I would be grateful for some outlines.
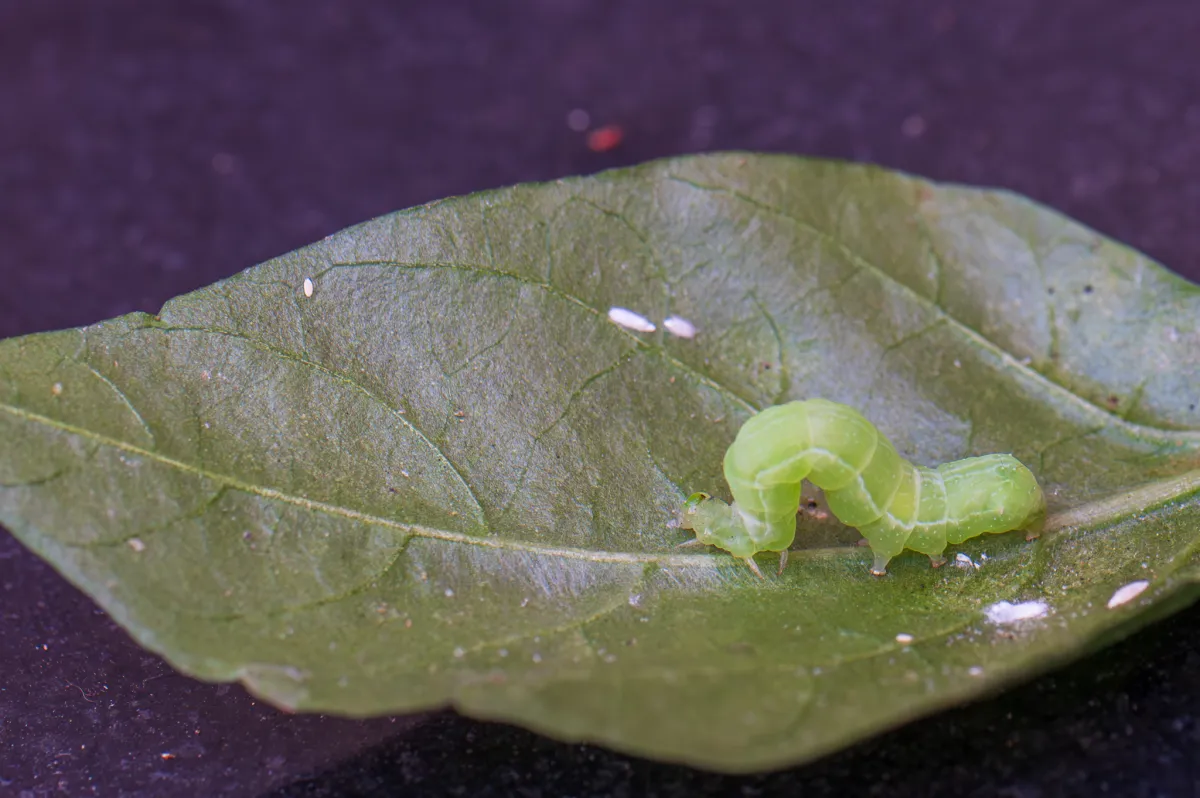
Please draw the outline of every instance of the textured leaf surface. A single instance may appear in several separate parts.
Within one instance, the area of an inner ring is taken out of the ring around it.
[[[90,327],[0,342],[0,522],[99,602],[142,643],[201,679],[240,680],[273,703],[292,709],[375,715],[451,704],[472,715],[512,720],[554,735],[724,770],[752,770],[800,761],[1078,655],[1194,598],[1200,525],[1200,290],[1137,254],[1024,199],[1002,193],[938,186],[881,169],[784,157],[730,154],[665,161],[602,175],[457,198],[377,219],[168,303],[158,316],[135,314]],[[805,509],[788,571],[761,581],[719,552],[680,553],[676,511],[694,489],[728,496],[719,471],[723,451],[749,413],[773,403],[818,395],[861,408],[911,460],[922,463],[1008,450],[1031,466],[1049,489],[1052,532],[1033,544],[1006,534],[960,547],[969,560],[935,571],[919,555],[901,555],[883,580],[867,576],[868,552],[819,507]],[[652,334],[620,328],[605,316],[610,306],[628,307],[659,324]],[[1000,624],[993,604],[1033,602],[1035,618]],[[672,312],[697,324],[694,340],[671,336],[660,324]],[[1145,579],[1149,588],[1123,605],[1107,606],[1117,588]]]

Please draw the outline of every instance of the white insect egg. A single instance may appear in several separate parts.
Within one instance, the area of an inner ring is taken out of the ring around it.
[[[138,538],[133,538],[127,541],[127,545],[135,552],[140,552],[144,551],[146,547],[145,543]]]
[[[900,633],[895,636],[896,642],[902,645],[907,645],[913,642],[914,638],[911,634],[904,633]]]
[[[697,332],[697,329],[694,324],[686,319],[675,315],[670,315],[663,323],[664,328],[673,335],[683,338],[688,339],[694,338]]]
[[[1145,580],[1139,580],[1129,583],[1116,590],[1107,603],[1107,608],[1112,609],[1127,603],[1137,597],[1149,587],[1149,581]]]
[[[989,622],[1000,625],[1009,624],[1045,617],[1048,613],[1049,608],[1045,601],[1036,600],[1013,604],[1007,601],[996,602],[985,609],[985,614]]]
[[[312,297],[314,290],[314,286],[313,281],[309,278],[305,278],[303,284],[303,290],[305,297]]]
[[[628,309],[619,307],[611,307],[608,312],[608,319],[619,326],[639,332],[652,332],[657,328],[650,320]]]

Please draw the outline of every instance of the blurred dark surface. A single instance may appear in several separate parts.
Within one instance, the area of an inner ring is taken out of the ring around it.
[[[0,337],[84,324],[137,309],[155,312],[165,300],[373,216],[456,193],[581,173],[683,152],[739,148],[868,160],[939,179],[1013,188],[1061,210],[1197,279],[1200,266],[1200,3],[1101,0],[970,2],[748,2],[708,0],[483,0],[471,3],[64,0],[0,0]],[[1085,661],[993,700],[917,723],[807,767],[761,777],[729,778],[638,760],[449,715],[362,721],[282,714],[251,699],[239,686],[206,685],[180,676],[134,644],[90,602],[0,529],[0,795],[306,796],[377,795],[541,796],[656,795],[1168,796],[1200,795],[1200,609],[1193,608]],[[565,118],[576,107],[588,111],[593,125],[620,124],[625,140],[611,152],[593,153]]]

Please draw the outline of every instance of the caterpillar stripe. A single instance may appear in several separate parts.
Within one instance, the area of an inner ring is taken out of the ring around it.
[[[724,473],[734,500],[732,506],[703,494],[695,494],[685,503],[683,527],[695,531],[697,543],[714,545],[746,561],[756,573],[753,555],[765,551],[781,552],[780,571],[784,567],[788,548],[794,541],[801,483],[806,478],[823,490],[830,509],[838,519],[862,532],[874,555],[873,574],[883,575],[890,560],[906,548],[928,555],[935,568],[945,562],[944,548],[982,534],[1024,530],[1036,537],[1045,515],[1045,497],[1032,472],[1010,454],[994,454],[963,459],[931,468],[916,466],[902,458],[885,436],[854,408],[819,398],[769,407],[744,423],[724,457]]]

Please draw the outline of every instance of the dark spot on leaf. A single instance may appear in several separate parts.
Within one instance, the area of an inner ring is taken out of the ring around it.
[[[1054,287],[1049,287],[1046,292],[1050,295],[1054,295],[1055,291]]]
[[[1106,400],[1106,404],[1111,408],[1114,409],[1118,407],[1120,403],[1120,398],[1114,395],[1109,395]]]
[[[1088,284],[1084,286],[1083,292],[1086,294],[1090,294],[1093,293],[1094,289],[1092,285]]]

